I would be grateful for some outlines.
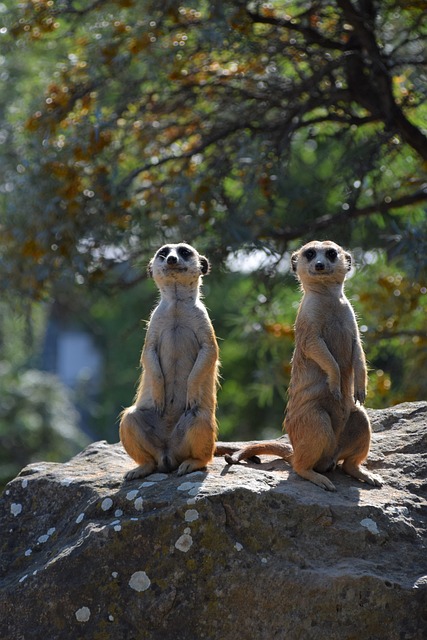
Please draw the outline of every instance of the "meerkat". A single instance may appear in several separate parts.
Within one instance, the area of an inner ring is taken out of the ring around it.
[[[126,480],[144,477],[156,471],[169,472],[177,469],[180,476],[205,467],[213,457],[217,433],[216,410],[216,396],[219,360],[216,336],[206,308],[200,298],[201,278],[210,271],[210,262],[187,243],[167,244],[160,248],[149,263],[148,270],[160,292],[160,302],[152,312],[148,325],[141,357],[142,370],[134,404],[122,412],[120,424],[120,439],[127,453],[139,465],[126,474]]]
[[[327,490],[335,491],[335,486],[323,473],[334,469],[338,462],[342,462],[342,469],[351,476],[374,486],[382,486],[381,478],[361,467],[369,452],[371,436],[370,422],[363,405],[366,397],[367,381],[366,362],[354,311],[344,292],[344,280],[352,264],[351,255],[335,243],[328,241],[312,241],[291,255],[291,267],[300,282],[303,294],[295,324],[295,345],[292,363],[288,405],[284,425],[292,446],[280,439],[248,445],[233,455],[225,455],[227,462],[235,463],[258,454],[278,455],[291,462],[294,471],[302,477]]]

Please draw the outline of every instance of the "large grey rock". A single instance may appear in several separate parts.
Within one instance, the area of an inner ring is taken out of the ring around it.
[[[97,442],[66,464],[30,464],[5,490],[0,505],[1,546],[0,639],[5,640],[59,639],[124,640],[272,639],[331,640],[422,640],[427,632],[426,479],[427,403],[416,403],[370,412],[375,432],[367,466],[383,476],[386,484],[380,489],[361,484],[336,470],[331,476],[338,492],[329,493],[295,475],[284,461],[270,459],[260,465],[227,466],[220,457],[205,471],[183,477],[158,475],[124,484],[123,473],[133,465],[120,446]]]

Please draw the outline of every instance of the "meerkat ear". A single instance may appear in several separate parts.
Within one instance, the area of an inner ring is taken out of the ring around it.
[[[153,276],[153,259],[151,259],[147,266],[147,276],[152,278]]]
[[[347,263],[347,270],[350,271],[352,266],[352,257],[350,253],[346,252],[344,252],[344,256]]]
[[[297,251],[291,255],[291,267],[293,272],[296,272],[297,266],[298,256],[299,252]]]
[[[199,256],[200,266],[202,275],[207,275],[210,271],[210,264],[208,260],[205,256]]]

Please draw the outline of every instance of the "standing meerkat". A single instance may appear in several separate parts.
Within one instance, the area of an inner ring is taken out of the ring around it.
[[[139,465],[125,475],[127,480],[146,476],[155,471],[169,472],[178,469],[178,474],[182,475],[205,467],[214,454],[217,426],[215,414],[218,371],[218,348],[215,333],[206,309],[200,298],[201,277],[209,272],[210,266],[208,260],[187,243],[165,245],[158,250],[149,264],[148,270],[160,292],[160,302],[151,315],[141,356],[142,371],[134,404],[122,412],[120,424],[120,439],[127,453]]]
[[[333,483],[322,474],[335,468],[336,464],[342,460],[342,469],[351,476],[375,486],[381,486],[381,479],[360,466],[367,457],[370,448],[371,430],[368,416],[362,405],[366,399],[367,371],[365,358],[353,308],[344,293],[344,280],[352,262],[351,255],[331,241],[313,241],[305,245],[291,256],[292,268],[300,282],[303,293],[295,324],[295,348],[293,354],[288,406],[284,426],[289,436],[292,447],[280,439],[252,444],[231,455],[226,456],[227,463],[235,463],[258,454],[278,455],[291,462],[294,470],[302,477],[327,490],[335,490]]]

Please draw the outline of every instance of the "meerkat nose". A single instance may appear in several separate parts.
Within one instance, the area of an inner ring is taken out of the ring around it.
[[[325,268],[325,266],[323,262],[319,261],[315,263],[315,270],[319,271],[323,271]]]
[[[176,264],[177,262],[177,257],[174,255],[169,255],[167,258],[167,263],[170,264]]]

